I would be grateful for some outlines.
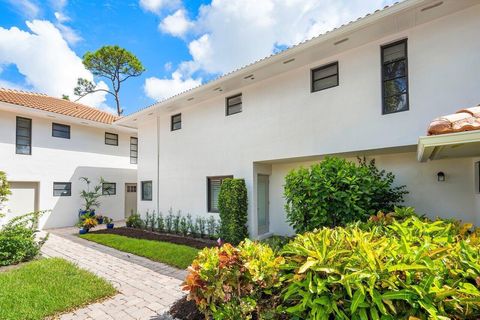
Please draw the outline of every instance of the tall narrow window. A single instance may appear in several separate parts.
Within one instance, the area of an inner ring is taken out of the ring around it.
[[[218,203],[218,197],[220,190],[221,185],[224,179],[229,178],[233,178],[233,176],[218,176],[216,177],[207,177],[207,191],[208,199],[207,198],[208,203],[207,206],[208,212],[219,212]]]
[[[20,154],[31,155],[32,120],[28,118],[16,117],[16,154]]]
[[[153,192],[152,191],[152,181],[142,181],[141,184],[142,197],[142,201],[151,201],[152,199]]]
[[[334,87],[339,85],[339,81],[338,62],[334,62],[311,70],[311,92],[315,92]]]
[[[226,100],[226,116],[231,115],[242,112],[242,95],[241,93],[234,96],[228,97]]]
[[[382,82],[383,114],[387,114],[392,113],[409,110],[408,81],[408,70],[407,47],[407,39],[405,39],[400,41],[387,45],[381,47],[382,71]]]
[[[118,146],[118,134],[115,134],[106,132],[105,135],[105,144],[114,146]]]
[[[137,164],[138,162],[138,138],[134,137],[131,137],[130,140],[130,163],[133,164]]]
[[[181,114],[176,114],[171,117],[171,131],[173,131],[181,129],[182,125],[182,119]]]
[[[53,185],[53,196],[71,196],[71,182],[54,182]]]
[[[52,136],[61,138],[70,139],[70,126],[56,123],[52,123]]]

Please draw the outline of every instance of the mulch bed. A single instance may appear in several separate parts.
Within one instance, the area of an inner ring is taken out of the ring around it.
[[[161,241],[184,245],[190,246],[198,249],[202,249],[208,247],[216,247],[216,242],[212,240],[200,238],[186,237],[178,235],[170,234],[159,233],[151,231],[140,229],[125,227],[121,227],[119,228],[108,229],[104,229],[88,232],[95,234],[114,234],[133,238],[150,240]]]
[[[199,311],[194,301],[188,301],[186,296],[175,302],[169,310],[169,314],[176,319],[185,320],[205,320],[205,316]]]

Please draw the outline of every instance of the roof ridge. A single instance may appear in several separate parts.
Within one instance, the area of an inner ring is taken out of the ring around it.
[[[117,120],[122,117],[115,114],[84,104],[74,101],[64,99],[56,97],[42,93],[30,91],[14,89],[0,87],[0,91],[15,93],[20,94],[26,94],[34,96],[46,97],[64,102],[68,102],[77,105],[79,105],[74,107],[78,110],[78,106],[80,106],[91,109],[109,115],[114,116],[116,121]]]

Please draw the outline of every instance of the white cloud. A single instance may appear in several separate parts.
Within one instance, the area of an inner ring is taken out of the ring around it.
[[[170,9],[179,7],[181,4],[181,0],[140,0],[139,3],[140,5],[144,10],[159,14],[163,9],[168,8]]]
[[[62,12],[57,12],[59,11],[55,12],[54,11],[54,15],[57,20],[57,21],[61,23],[66,22],[72,20],[69,17]]]
[[[162,87],[159,94],[150,94],[151,97],[166,97],[169,85],[176,87],[187,87],[186,83],[195,78],[195,73],[199,72],[214,75],[226,73],[265,57],[277,51],[279,47],[287,47],[325,32],[391,3],[396,0],[235,0],[212,0],[211,4],[201,6],[197,19],[193,21],[188,21],[188,29],[196,34],[195,38],[185,39],[192,59],[181,63],[172,76],[171,80],[150,81],[145,83],[146,93],[155,93],[155,85]],[[181,22],[181,16],[178,10],[174,15],[168,17],[161,23],[161,30],[176,36],[186,37],[181,27],[181,23],[174,24],[174,16]],[[166,28],[169,24],[178,26],[176,28]]]
[[[35,20],[26,22],[29,31],[24,31],[14,27],[7,29],[0,27],[0,64],[15,64],[18,70],[25,78],[25,82],[36,91],[42,92],[53,96],[60,97],[64,94],[68,95],[74,100],[73,88],[76,86],[77,78],[81,77],[93,81],[93,75],[83,66],[82,61],[69,47],[59,30],[50,21]],[[106,93],[100,92],[81,99],[83,103],[99,106],[105,103]]]
[[[194,25],[188,18],[184,9],[179,9],[173,14],[168,16],[160,23],[159,27],[163,32],[179,37],[183,37],[188,30]]]
[[[385,4],[385,0],[373,0],[369,1],[355,0],[248,0],[231,1],[227,0],[213,0],[211,4],[201,7],[198,19],[194,22],[194,29],[198,31],[200,36],[189,43],[189,50],[195,64],[201,69],[209,73],[224,73],[269,55],[274,52],[276,45],[289,46],[331,29],[381,7]]]
[[[33,18],[37,17],[40,11],[39,7],[38,6],[34,1],[26,0],[7,0],[7,2],[11,4],[20,14],[28,18]]]
[[[154,77],[147,78],[145,82],[144,89],[147,96],[155,100],[160,101],[187,90],[200,85],[202,81],[198,79],[189,78],[183,79],[181,73],[177,71],[172,74],[172,79],[161,79]]]

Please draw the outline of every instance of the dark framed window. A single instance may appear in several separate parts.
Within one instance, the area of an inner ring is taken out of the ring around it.
[[[108,145],[118,146],[118,134],[116,134],[105,132],[105,144]]]
[[[138,162],[138,138],[134,137],[131,137],[130,140],[130,163],[133,164],[137,164]]]
[[[232,175],[228,176],[225,176],[207,177],[207,206],[208,212],[219,212],[218,203],[218,197],[220,190],[221,185],[224,179],[230,178],[234,178],[233,177]]]
[[[242,93],[229,97],[226,98],[226,114],[227,116],[235,114],[242,112]]]
[[[52,123],[52,136],[61,138],[70,139],[70,126],[56,123]]]
[[[390,44],[381,47],[382,79],[382,113],[387,114],[410,110],[409,109],[408,76],[407,38],[406,39]]]
[[[323,90],[334,87],[339,85],[339,67],[338,62],[334,62],[327,65],[322,66],[311,70],[311,92],[315,92]]]
[[[71,182],[54,182],[53,185],[53,196],[71,196]]]
[[[107,182],[103,182],[105,183],[102,183],[102,195],[116,195],[116,183]]]
[[[181,129],[182,125],[182,122],[181,113],[171,116],[171,131],[173,131]]]
[[[32,129],[32,120],[28,118],[16,117],[16,154],[20,154],[31,155],[31,151]]]
[[[142,201],[152,201],[153,190],[152,189],[152,181],[142,181],[141,184],[142,198],[141,196]]]

